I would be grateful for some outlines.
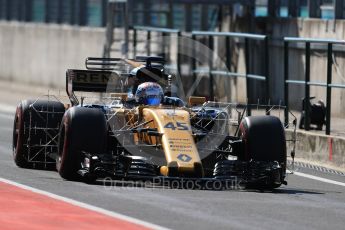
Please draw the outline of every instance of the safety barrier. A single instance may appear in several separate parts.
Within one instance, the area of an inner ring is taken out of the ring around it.
[[[332,88],[341,88],[345,89],[345,85],[341,84],[332,84],[333,46],[335,44],[341,45],[345,45],[345,40],[324,39],[306,38],[289,37],[285,37],[284,40],[284,95],[286,107],[285,114],[285,124],[288,125],[289,115],[289,97],[288,84],[303,84],[305,88],[305,96],[304,101],[305,115],[304,124],[305,130],[310,130],[310,86],[327,87],[326,104],[326,135],[330,135],[331,115],[331,96]],[[310,80],[310,61],[311,45],[312,43],[327,44],[327,82],[314,82]],[[295,80],[289,80],[289,43],[305,43],[305,81]]]
[[[268,41],[268,37],[264,35],[253,34],[243,33],[221,32],[194,31],[192,31],[192,39],[196,40],[198,36],[208,36],[208,48],[213,50],[214,44],[214,37],[225,37],[226,55],[226,67],[228,71],[219,70],[213,68],[213,60],[209,59],[208,67],[209,67],[207,72],[209,76],[209,86],[210,98],[214,98],[213,85],[213,76],[215,75],[231,77],[242,77],[246,78],[246,98],[250,98],[250,89],[249,85],[251,79],[262,81],[265,81],[265,89],[266,103],[269,103],[270,96],[269,93],[269,60]],[[263,76],[249,73],[250,65],[249,59],[250,51],[250,40],[258,40],[264,42],[264,56],[265,64],[264,69],[265,75]],[[230,45],[230,38],[237,38],[244,39],[245,63],[246,69],[246,73],[236,73],[230,71],[231,60]],[[192,70],[194,79],[196,79],[196,74],[206,71],[197,68],[195,58],[192,61]],[[248,105],[247,114],[249,117],[251,114],[251,109]],[[194,53],[196,50],[194,47]],[[269,111],[266,112],[269,113]]]

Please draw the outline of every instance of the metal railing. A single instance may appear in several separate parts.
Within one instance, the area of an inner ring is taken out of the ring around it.
[[[146,54],[147,56],[151,56],[151,45],[152,41],[151,36],[152,32],[155,32],[160,33],[163,39],[161,45],[161,50],[164,58],[165,54],[164,50],[166,46],[165,41],[165,37],[168,36],[176,35],[176,44],[177,48],[176,57],[176,70],[178,75],[182,74],[181,73],[181,58],[179,50],[179,46],[181,34],[180,30],[176,29],[163,28],[149,27],[138,26],[134,26],[133,29],[133,56],[135,57],[137,54],[137,46],[138,42],[137,35],[137,31],[142,31],[146,32]]]
[[[262,81],[265,81],[265,86],[266,102],[268,102],[270,98],[269,87],[269,59],[268,40],[268,36],[264,35],[253,34],[243,33],[221,32],[196,31],[192,31],[192,39],[196,40],[198,36],[208,36],[208,49],[213,50],[214,41],[214,37],[225,37],[226,59],[226,67],[228,71],[219,70],[213,68],[213,62],[211,58],[208,63],[209,87],[210,97],[213,98],[214,97],[213,86],[213,76],[216,75],[230,77],[242,77],[246,78],[246,97],[250,99],[250,79]],[[265,64],[264,69],[265,75],[263,76],[249,73],[250,65],[249,59],[250,53],[250,47],[249,40],[258,40],[264,42],[264,56]],[[244,39],[245,64],[246,68],[246,73],[239,73],[230,71],[231,63],[230,42],[230,38],[239,38]],[[196,74],[201,71],[197,68],[196,59],[192,59],[192,66],[193,78],[196,79]],[[252,115],[251,114],[251,109],[252,108],[248,107],[247,112],[248,116]],[[194,52],[195,52],[195,47],[193,48]],[[266,112],[269,113],[269,111]]]
[[[341,88],[345,89],[345,85],[341,84],[333,84],[332,81],[333,49],[333,44],[345,45],[345,40],[324,39],[306,38],[289,37],[285,37],[284,40],[284,95],[286,107],[285,112],[285,124],[288,125],[289,115],[289,97],[288,84],[303,84],[305,89],[304,107],[305,111],[305,115],[304,124],[305,130],[310,130],[310,86],[327,87],[326,98],[326,135],[330,135],[331,117],[331,99],[332,88]],[[311,43],[327,44],[327,82],[315,82],[311,81],[310,76],[310,65],[311,47]],[[305,81],[295,80],[289,80],[289,43],[305,43]]]

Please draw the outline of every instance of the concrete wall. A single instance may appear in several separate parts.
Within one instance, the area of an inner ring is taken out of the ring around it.
[[[64,88],[65,80],[65,69],[70,68],[84,68],[84,59],[89,56],[101,56],[105,37],[105,29],[46,24],[28,24],[12,22],[0,22],[0,48],[1,52],[0,65],[0,79],[4,79],[46,86]],[[281,19],[267,22],[256,22],[257,33],[264,33],[272,35],[273,39],[270,49],[270,56],[271,102],[278,103],[283,99],[283,67],[282,36],[296,36],[343,39],[345,35],[345,24],[344,20],[295,19]],[[218,99],[246,102],[245,80],[243,78],[235,79],[216,77],[214,90]],[[324,51],[313,52],[311,74],[312,81],[326,82],[326,57]],[[303,49],[292,49],[290,59],[290,79],[304,79],[304,60]],[[335,52],[336,68],[333,68],[333,83],[345,83],[345,52]],[[343,100],[345,96],[345,90],[334,89],[332,95],[332,115],[342,117],[345,112],[345,104]],[[232,71],[245,73],[243,44],[238,43],[237,47],[233,49],[233,62]],[[295,109],[300,109],[301,99],[304,95],[304,88],[300,86],[290,86],[290,104]],[[252,48],[255,58],[255,68],[252,73],[263,74],[263,62],[260,58],[259,51],[263,46],[257,45]],[[311,94],[326,101],[326,88],[311,87]],[[216,42],[215,47],[219,52],[221,58],[225,56],[224,39]],[[263,84],[259,83],[252,89],[254,94],[260,97],[262,93]],[[138,47],[138,54],[147,50],[143,41]],[[203,92],[207,92],[207,79],[201,87]],[[234,30],[240,31],[244,23],[238,24]],[[153,45],[151,54],[158,54],[161,50],[154,52],[155,49]],[[121,47],[117,42],[116,47]],[[172,52],[172,57],[177,56]],[[115,35],[119,38],[119,32]]]
[[[344,153],[345,145],[345,138],[341,137],[333,136],[328,136],[320,134],[312,134],[312,133],[299,130],[297,131],[296,154],[296,158],[304,159],[305,160],[330,165],[341,168],[345,168],[345,157]],[[287,139],[291,139],[293,132],[290,130],[286,132],[287,136]],[[288,142],[289,149],[293,148],[292,147],[292,142]]]
[[[91,56],[101,56],[103,48],[105,36],[105,30],[97,28],[75,27],[65,25],[27,24],[12,22],[0,22],[0,50],[1,54],[0,63],[0,78],[5,80],[16,81],[27,83],[52,87],[65,88],[65,71],[69,68],[84,68],[84,62],[86,57]]]

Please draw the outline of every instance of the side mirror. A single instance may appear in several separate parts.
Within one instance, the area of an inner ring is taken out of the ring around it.
[[[206,101],[206,97],[202,97],[190,96],[188,100],[188,102],[189,106],[193,106],[200,105],[204,104]]]

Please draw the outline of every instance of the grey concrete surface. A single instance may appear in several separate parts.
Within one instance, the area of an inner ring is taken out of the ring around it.
[[[0,78],[20,82],[30,83],[34,85],[40,85],[54,87],[64,87],[65,83],[65,71],[69,68],[84,68],[85,57],[94,56],[100,57],[102,54],[105,36],[105,29],[99,28],[75,27],[66,25],[42,24],[11,22],[0,22],[0,29],[1,33],[0,40],[1,53],[0,64]]]

